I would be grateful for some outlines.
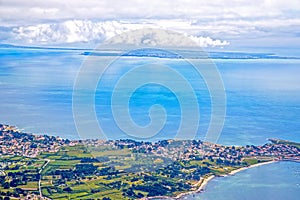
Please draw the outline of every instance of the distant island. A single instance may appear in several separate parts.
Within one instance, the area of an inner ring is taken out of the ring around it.
[[[224,176],[231,175],[241,170],[272,162],[287,160],[300,162],[300,143],[277,139],[269,139],[269,143],[259,146],[250,145],[242,146],[227,146],[205,142],[198,140],[165,140],[154,142],[146,142],[130,140],[110,140],[106,141],[100,140],[70,140],[47,135],[37,135],[25,133],[13,126],[0,124],[0,199],[101,199],[105,200],[112,199],[145,199],[171,197],[179,198],[186,194],[202,191],[209,180],[216,176]]]

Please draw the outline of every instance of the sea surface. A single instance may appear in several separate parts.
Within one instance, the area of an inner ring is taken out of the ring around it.
[[[211,54],[212,60],[219,71],[224,84],[226,95],[226,113],[224,127],[217,142],[226,145],[242,145],[251,144],[260,145],[266,143],[266,138],[278,138],[296,141],[300,142],[300,60],[294,55],[275,56],[266,54],[232,53],[217,52]],[[72,99],[74,83],[78,72],[81,68],[84,61],[91,56],[109,57],[109,54],[97,55],[91,55],[79,49],[35,49],[8,47],[1,47],[0,52],[0,123],[15,125],[27,132],[56,135],[71,139],[79,139],[84,136],[77,133],[72,110]],[[300,195],[300,186],[299,163],[285,162],[280,162],[246,170],[233,176],[222,178],[216,178],[207,185],[206,192],[195,196],[204,199],[297,199]],[[117,127],[110,107],[113,85],[136,64],[143,65],[153,62],[169,66],[185,77],[194,89],[198,100],[200,116],[199,129],[195,138],[203,139],[208,129],[211,116],[211,99],[204,80],[197,76],[194,69],[180,59],[169,57],[165,58],[127,55],[111,66],[103,75],[95,91],[95,114],[108,139],[116,139],[130,137]],[[145,126],[151,122],[149,115],[149,109],[152,105],[159,104],[163,106],[167,114],[165,126],[152,140],[172,138],[179,126],[181,117],[180,102],[175,94],[166,87],[151,83],[136,89],[128,103],[130,113],[134,122],[140,126]],[[158,73],[150,70],[140,76],[141,79],[151,76],[157,76],[161,78],[168,78],[168,74]],[[91,130],[86,129],[88,137]],[[179,95],[185,95],[183,90]],[[195,116],[188,116],[191,120]],[[90,123],[88,120],[81,123]],[[181,82],[175,84],[181,85]]]
[[[226,113],[224,126],[218,142],[227,145],[265,144],[267,138],[277,138],[300,141],[300,131],[299,127],[300,121],[300,59],[295,59],[295,56],[289,57],[272,56],[268,54],[226,53],[212,53],[213,61],[219,71],[224,84],[226,95]],[[72,139],[83,138],[77,132],[73,118],[72,107],[72,96],[75,79],[85,60],[89,58],[83,50],[41,49],[15,48],[0,48],[0,122],[15,125],[29,132],[42,134],[46,133]],[[198,100],[200,116],[199,129],[195,139],[203,139],[208,129],[211,116],[211,99],[204,80],[198,75],[192,67],[181,59],[141,57],[134,57],[126,56],[108,68],[101,79],[95,92],[95,109],[98,121],[107,135],[108,139],[116,139],[129,137],[114,123],[111,107],[111,97],[114,86],[121,77],[135,65],[141,65],[155,62],[169,66],[183,75],[193,88]],[[180,103],[175,93],[166,87],[155,84],[148,84],[137,89],[132,95],[128,107],[133,121],[140,126],[145,126],[151,122],[149,115],[149,108],[156,103],[163,106],[167,114],[165,126],[152,140],[173,138],[180,125],[181,116]],[[155,71],[147,71],[139,77],[143,79],[148,74],[162,78],[168,78],[168,74]],[[194,115],[187,118],[193,119]],[[182,85],[179,81],[176,85]]]
[[[300,164],[293,162],[279,162],[252,168],[242,171],[232,176],[223,177],[219,177],[212,180],[208,183],[205,189],[205,192],[187,196],[182,199],[220,200],[219,199],[225,200],[240,199],[246,200],[261,199],[283,200],[281,199],[291,200],[295,200],[299,199],[300,193]]]

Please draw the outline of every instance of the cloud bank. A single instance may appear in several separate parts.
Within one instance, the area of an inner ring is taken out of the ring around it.
[[[78,42],[85,43],[102,41],[124,31],[142,28],[160,28],[177,31],[188,35],[194,40],[198,42],[200,46],[227,46],[229,41],[231,44],[242,43],[252,44],[256,38],[258,46],[262,41],[269,41],[272,43],[279,41],[290,41],[289,44],[296,44],[300,37],[300,0],[254,0],[250,1],[242,0],[231,0],[227,1],[219,0],[210,1],[204,0],[190,0],[186,1],[176,0],[153,0],[149,1],[133,0],[124,1],[120,0],[109,1],[107,0],[74,0],[70,1],[52,0],[47,0],[43,1],[37,0],[26,1],[20,0],[0,0],[0,42],[12,42],[24,44],[57,44],[64,43],[69,44]]]
[[[205,0],[190,0],[186,1],[178,0],[153,0],[149,1],[133,0],[115,0],[111,1],[105,0],[74,0],[70,1],[52,0],[46,0],[42,1],[38,0],[25,1],[21,0],[1,0],[0,14],[1,12],[2,23],[20,24],[50,20],[83,19],[99,19],[103,20],[122,19],[186,19],[207,21],[217,21],[221,19],[230,20],[248,20],[260,18],[280,18],[284,17],[292,18],[299,15],[300,8],[300,4],[299,0],[254,0],[250,1],[242,0],[230,0],[226,1],[220,0],[209,1]]]
[[[162,28],[156,24],[122,23],[115,21],[97,22],[93,22],[89,20],[68,20],[60,23],[51,23],[17,27],[12,29],[12,38],[14,38],[14,42],[26,44],[38,44],[40,45],[55,44],[88,43],[98,44],[103,42],[126,31],[135,30],[141,30],[145,28]],[[187,37],[194,41],[194,43],[201,47],[213,47],[229,45],[229,42],[211,38],[209,37],[186,35]],[[171,45],[174,38],[171,38],[175,35],[166,35],[162,38],[156,37],[160,34],[152,34],[153,38],[148,36],[147,40],[158,45]],[[138,40],[133,41],[133,36],[130,38],[122,38],[121,43],[126,44],[141,44],[146,41],[140,39],[145,35],[135,35],[135,39],[139,38]]]

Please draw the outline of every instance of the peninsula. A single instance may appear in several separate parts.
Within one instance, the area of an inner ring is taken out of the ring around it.
[[[259,146],[250,145],[242,146],[227,146],[195,140],[165,140],[154,142],[148,142],[136,141],[128,139],[124,140],[107,141],[99,140],[69,140],[47,135],[37,135],[25,133],[12,126],[0,124],[0,195],[8,199],[140,199],[150,199],[154,197],[180,197],[185,194],[202,191],[206,183],[214,177],[230,175],[247,168],[272,162],[285,160],[300,161],[300,143],[277,139],[269,139],[269,143]]]

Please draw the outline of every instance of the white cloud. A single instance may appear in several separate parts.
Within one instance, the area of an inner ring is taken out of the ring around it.
[[[74,20],[69,20],[61,23],[37,24],[39,25],[23,26],[19,27],[12,30],[13,38],[17,41],[25,43],[42,44],[51,44],[70,43],[81,42],[98,41],[102,41],[121,32],[123,28],[119,26],[119,23],[112,21],[108,22],[104,22],[94,23],[90,21]]]
[[[129,31],[123,34],[118,35],[112,38],[105,43],[110,44],[119,44],[142,45],[151,46],[172,47],[200,47],[208,47],[225,46],[230,44],[226,41],[217,40],[207,37],[198,37],[162,29],[152,28],[140,29],[133,31]]]
[[[205,46],[212,43],[215,45],[225,45],[226,43],[209,38],[226,40],[230,41],[235,40],[245,40],[254,38],[273,37],[298,36],[300,32],[300,0],[254,0],[250,1],[242,0],[228,0],[230,1],[218,0],[211,1],[203,0],[188,0],[184,1],[178,0],[153,0],[149,1],[135,0],[115,0],[111,1],[105,0],[74,0],[70,1],[52,0],[47,0],[43,1],[37,0],[26,1],[20,0],[0,0],[0,28],[11,28],[10,35],[5,31],[5,37],[1,36],[0,40],[25,42],[30,43],[56,43],[87,42],[92,40],[100,41],[123,31],[152,26],[167,29],[178,31],[193,36],[195,40]]]
[[[203,0],[188,0],[184,1],[180,0],[153,0],[149,1],[135,0],[115,0],[111,1],[107,0],[74,0],[70,1],[52,0],[46,0],[42,1],[38,0],[25,1],[21,0],[2,0],[0,8],[2,23],[15,23],[22,24],[30,22],[42,22],[46,20],[86,19],[110,20],[113,19],[117,20],[122,19],[191,19],[215,21],[221,19],[254,19],[259,17],[264,18],[299,17],[300,5],[300,0],[254,0],[250,1],[242,0],[228,0],[230,1],[218,0],[211,1]]]
[[[78,43],[82,42],[98,44],[112,37],[129,30],[134,30],[136,29],[145,30],[145,28],[165,28],[165,26],[160,26],[153,23],[144,24],[136,23],[123,23],[115,21],[98,22],[94,22],[87,20],[69,20],[59,23],[37,24],[39,25],[23,26],[19,27],[12,30],[14,41],[25,44],[57,44]],[[183,39],[179,40],[178,36],[183,34],[174,34],[162,32],[156,32],[149,37],[149,34],[142,31],[132,33],[134,35],[120,35],[122,36],[126,36],[126,38],[121,38],[119,37],[115,38],[115,42],[131,44],[145,44],[145,42],[167,46],[178,45],[178,41],[182,41],[182,46],[185,43]],[[199,47],[224,46],[229,44],[227,41],[215,40],[209,37],[194,36],[185,34],[187,38],[192,39]],[[145,40],[146,35],[143,34],[147,34],[147,40]],[[176,41],[176,44],[172,44]]]
[[[199,46],[203,47],[218,46],[224,46],[229,45],[229,42],[227,41],[222,41],[218,39],[214,40],[212,38],[208,37],[204,37],[200,36],[201,37],[194,36],[190,36],[191,39],[196,42]]]

